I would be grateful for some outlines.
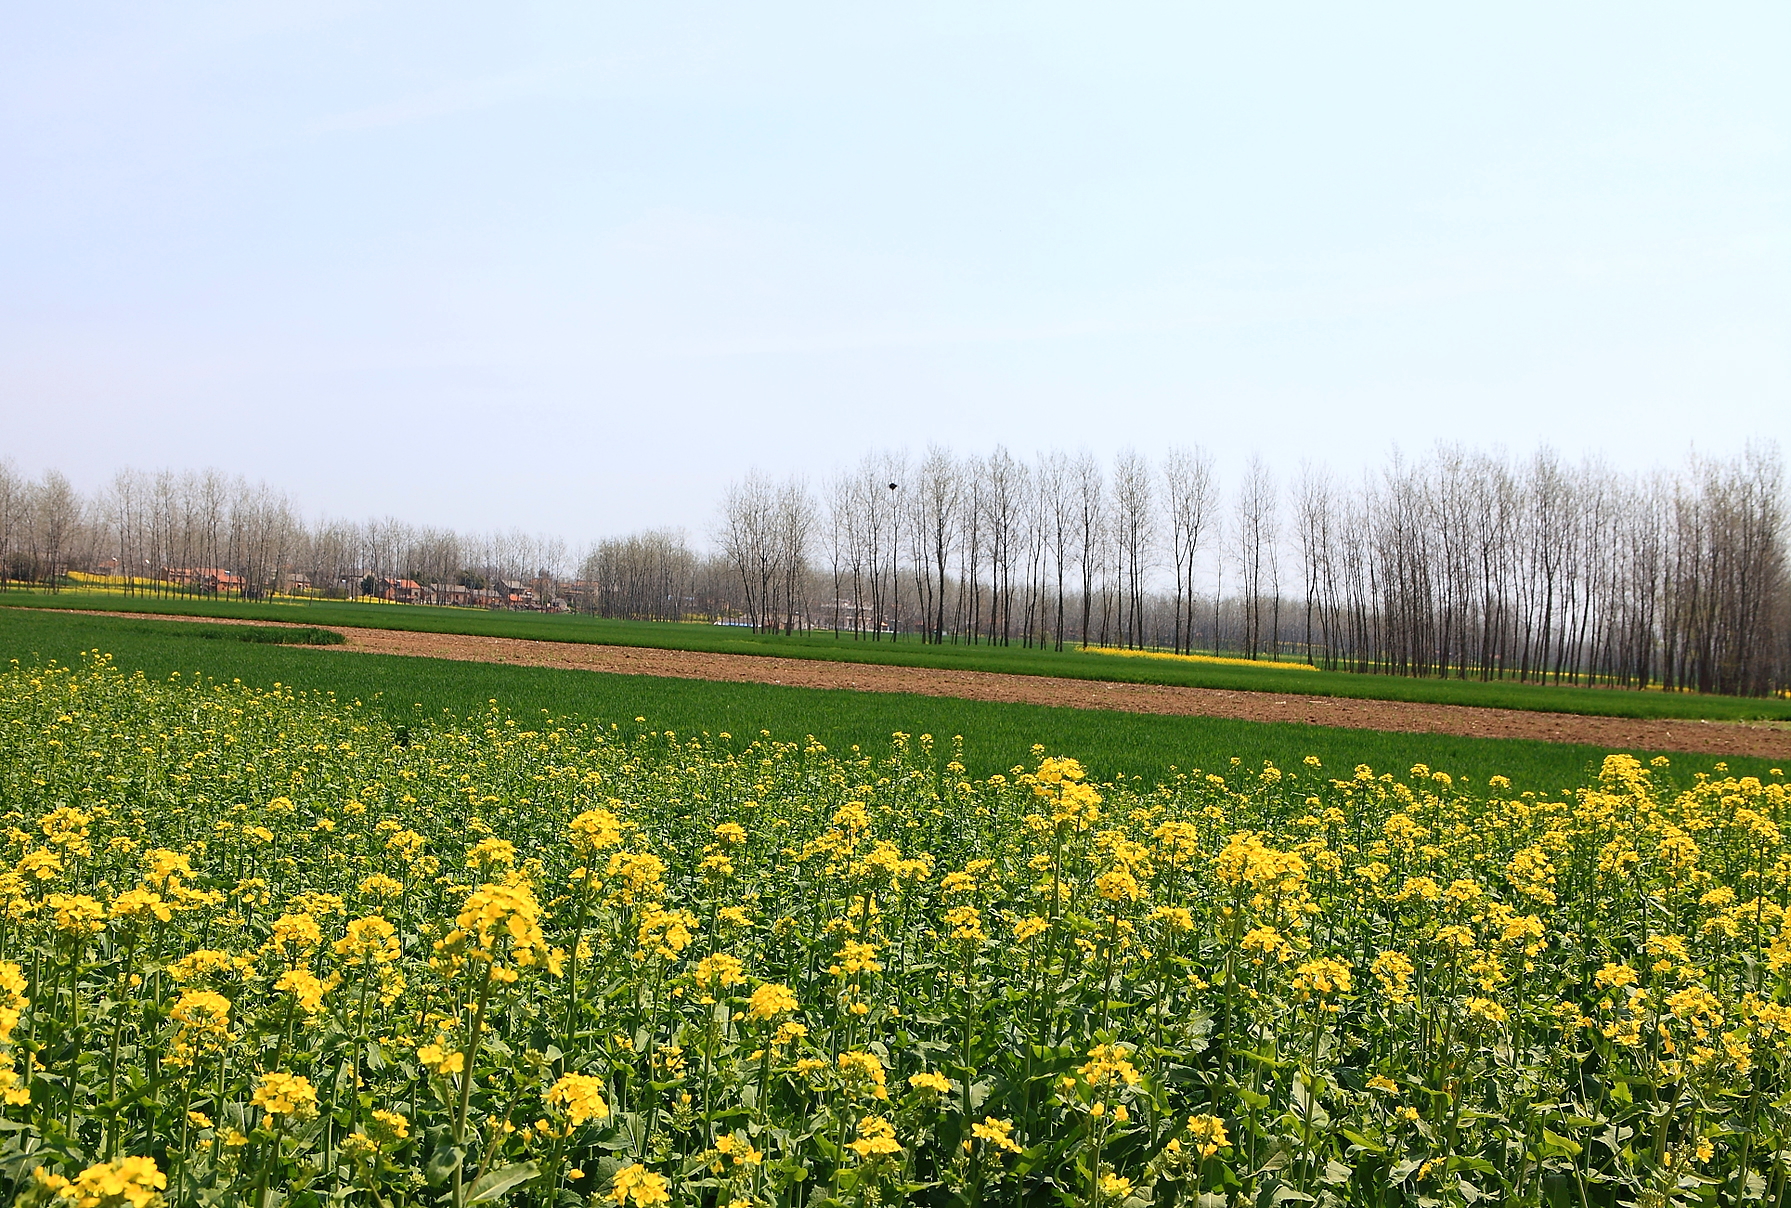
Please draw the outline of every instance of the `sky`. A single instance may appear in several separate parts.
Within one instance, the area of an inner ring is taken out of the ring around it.
[[[581,540],[662,523],[707,532],[727,484],[750,469],[822,479],[874,447],[1115,451],[1201,444],[1231,476],[1253,452],[1287,475],[1309,458],[1349,472],[1447,440],[1526,453],[1540,443],[1635,469],[1791,436],[1791,4],[843,4],[95,3],[0,0],[0,455],[30,474],[55,466],[90,490],[121,466],[223,469],[290,490],[312,514],[550,532]]]

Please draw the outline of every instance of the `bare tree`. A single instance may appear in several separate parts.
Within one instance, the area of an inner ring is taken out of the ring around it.
[[[1072,464],[1075,495],[1074,523],[1078,550],[1078,564],[1081,571],[1081,609],[1080,642],[1085,647],[1089,645],[1092,601],[1106,521],[1105,481],[1100,465],[1090,453],[1083,451]]]
[[[32,546],[34,577],[54,592],[60,590],[62,579],[68,568],[69,542],[81,520],[82,502],[64,475],[54,469],[45,472],[31,490]]]
[[[1042,459],[1038,476],[1039,492],[1043,502],[1042,519],[1049,532],[1049,542],[1055,585],[1053,629],[1055,651],[1064,650],[1066,615],[1065,600],[1067,571],[1078,514],[1077,499],[1071,488],[1076,479],[1075,467],[1063,453],[1053,450]]]
[[[1278,594],[1278,569],[1274,549],[1278,536],[1275,482],[1260,455],[1251,455],[1234,506],[1234,559],[1239,570],[1243,627],[1243,647],[1247,658],[1256,659],[1264,648],[1263,617],[1265,577],[1271,590]]]
[[[981,628],[980,609],[983,598],[981,579],[987,548],[989,505],[988,476],[984,459],[972,457],[964,465],[962,494],[963,520],[960,531],[960,589],[956,629],[960,640],[973,644],[980,641]]]
[[[959,467],[949,450],[936,445],[929,447],[927,455],[920,465],[914,498],[915,502],[914,530],[927,560],[932,591],[929,624],[931,642],[943,644],[946,624],[945,610],[949,558],[956,542],[962,491]]]
[[[1315,627],[1324,651],[1322,662],[1327,667],[1334,666],[1331,634],[1335,607],[1336,577],[1333,561],[1333,518],[1335,510],[1335,493],[1329,469],[1303,462],[1298,490],[1297,526],[1304,577],[1305,636],[1304,643],[1307,664],[1319,667],[1321,660],[1315,653]]]
[[[776,532],[776,491],[770,480],[755,470],[749,473],[745,479],[730,486],[724,509],[723,526],[719,536],[725,554],[741,582],[746,620],[755,632],[765,632],[770,624],[772,590],[778,575]]]
[[[599,542],[582,564],[580,577],[596,585],[594,608],[599,615],[637,620],[677,621],[686,618],[686,598],[692,593],[697,562],[681,529],[656,529]]]
[[[832,583],[831,613],[833,630],[836,637],[842,632],[842,619],[845,613],[844,580],[851,580],[853,619],[850,627],[855,637],[860,635],[858,611],[861,604],[862,564],[860,558],[861,547],[854,507],[856,497],[850,475],[837,474],[829,481],[827,491],[828,523],[828,544]]]
[[[1025,467],[1014,460],[1004,447],[998,446],[983,464],[984,501],[990,541],[991,588],[987,640],[992,645],[998,641],[1003,645],[1010,644],[1012,628],[1013,576],[1024,523]]]
[[[1153,543],[1154,527],[1152,476],[1148,462],[1134,450],[1125,450],[1116,458],[1113,479],[1113,536],[1119,574],[1120,639],[1122,645],[1142,647],[1146,642],[1144,589]]]
[[[806,603],[804,591],[808,569],[808,555],[816,520],[815,503],[804,481],[793,475],[778,491],[775,521],[776,559],[780,574],[781,608],[785,635],[797,630],[799,618],[806,629]]]
[[[1170,558],[1174,572],[1172,649],[1191,654],[1194,628],[1196,562],[1203,538],[1211,527],[1217,494],[1217,480],[1211,457],[1203,450],[1171,447],[1164,458],[1163,475],[1168,516]]]

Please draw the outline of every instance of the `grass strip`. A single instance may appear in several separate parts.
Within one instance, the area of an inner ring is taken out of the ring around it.
[[[1106,681],[1471,706],[1634,718],[1791,721],[1791,700],[1728,697],[1650,690],[1433,679],[1312,669],[1299,664],[1163,658],[1079,650],[1056,651],[1015,646],[929,646],[913,641],[859,641],[826,633],[763,635],[713,624],[632,622],[591,617],[336,601],[248,602],[226,599],[127,597],[116,591],[76,589],[59,593],[0,591],[0,605],[227,617],[296,623],[814,659],[843,662],[970,670]]]
[[[1136,777],[1151,783],[1237,767],[1292,766],[1310,754],[1339,775],[1363,762],[1379,770],[1403,770],[1419,762],[1482,782],[1499,773],[1538,792],[1558,792],[1595,774],[1604,749],[1575,745],[1109,712],[907,695],[712,682],[369,654],[333,654],[276,644],[198,639],[189,631],[211,627],[55,612],[15,611],[0,624],[0,659],[77,661],[83,651],[105,650],[125,668],[156,678],[194,674],[266,688],[276,683],[372,703],[398,725],[427,725],[446,714],[461,718],[485,710],[493,699],[520,716],[537,713],[618,724],[629,734],[665,730],[753,737],[764,731],[783,741],[812,735],[832,750],[883,751],[893,732],[966,737],[965,761],[980,776],[1036,761],[1034,745],[1079,759],[1101,778]],[[1675,769],[1727,767],[1737,774],[1767,775],[1767,761],[1731,758],[1722,763],[1675,753]]]

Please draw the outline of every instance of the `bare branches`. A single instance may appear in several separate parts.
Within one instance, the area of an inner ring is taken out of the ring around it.
[[[794,476],[779,487],[756,471],[729,489],[719,536],[724,554],[735,571],[741,587],[744,617],[755,632],[794,631],[798,626],[807,627],[805,608],[809,548],[816,520],[814,503],[805,483]]]
[[[580,566],[580,579],[596,585],[594,611],[601,616],[639,620],[682,621],[691,613],[699,561],[688,545],[685,533],[678,529],[657,529],[599,542]]]
[[[1573,465],[1546,447],[1523,459],[1445,445],[1416,458],[1397,455],[1352,486],[1323,466],[1304,465],[1285,502],[1267,462],[1255,456],[1223,497],[1214,458],[1202,449],[1167,448],[1158,462],[1129,450],[1105,466],[1090,453],[964,456],[934,445],[914,462],[904,452],[874,452],[829,481],[820,504],[799,475],[776,482],[755,471],[728,489],[707,556],[676,531],[655,529],[597,543],[574,571],[563,539],[517,531],[470,535],[389,517],[361,523],[303,516],[296,500],[272,487],[215,471],[122,471],[89,498],[52,470],[33,479],[0,460],[0,587],[104,582],[127,593],[316,596],[504,608],[578,608],[608,616],[660,620],[707,618],[785,634],[820,627],[854,639],[1065,646],[1106,644],[1277,658],[1296,651],[1316,667],[1384,673],[1767,694],[1791,685],[1791,563],[1784,466],[1775,448],[1754,446],[1735,458],[1694,460],[1678,473],[1623,474],[1592,460]]]
[[[1239,572],[1244,654],[1253,659],[1265,651],[1273,659],[1279,654],[1279,564],[1276,551],[1279,534],[1276,482],[1259,454],[1251,456],[1234,503],[1233,560]],[[1272,634],[1265,634],[1264,621],[1271,614],[1274,621]]]
[[[1354,504],[1337,498],[1324,472],[1309,468],[1300,490],[1299,541],[1304,568],[1309,656],[1318,665],[1399,673],[1563,683],[1651,686],[1740,694],[1768,694],[1791,679],[1787,649],[1791,593],[1783,467],[1775,450],[1755,449],[1729,462],[1697,461],[1684,474],[1625,477],[1591,461],[1571,468],[1545,448],[1517,467],[1498,457],[1444,448],[1423,462],[1394,461]]]
[[[1174,574],[1173,621],[1173,650],[1182,653],[1192,653],[1196,591],[1197,556],[1214,520],[1213,513],[1217,503],[1218,482],[1212,459],[1202,448],[1171,447],[1164,460],[1163,475],[1169,526],[1169,551]]]

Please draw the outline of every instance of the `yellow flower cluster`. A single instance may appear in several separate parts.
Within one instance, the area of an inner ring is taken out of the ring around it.
[[[1210,1158],[1230,1144],[1222,1119],[1207,1114],[1189,1117],[1187,1124],[1189,1138],[1201,1159]]]
[[[1615,1202],[1662,1203],[1693,1183],[1771,1200],[1791,1177],[1781,1158],[1791,1110],[1791,801],[1782,776],[1614,757],[1571,793],[1432,769],[1330,773],[1315,759],[1191,770],[1164,785],[1096,781],[1076,761],[1044,752],[996,776],[973,776],[958,743],[897,734],[887,752],[830,753],[821,744],[643,732],[486,710],[395,732],[373,705],[273,688],[126,676],[97,655],[80,666],[0,669],[0,1115],[21,1163],[0,1164],[0,1203],[147,1208],[168,1194],[206,1203],[325,1201],[668,1204],[891,1203],[926,1195],[986,1203],[1266,1202],[1291,1187],[1347,1205],[1373,1198],[1539,1203],[1579,1185]]]
[[[612,1201],[623,1208],[645,1208],[670,1202],[670,1182],[662,1176],[648,1170],[640,1163],[634,1163],[617,1170],[611,1192]]]
[[[798,1004],[796,996],[787,986],[769,982],[761,985],[752,993],[748,1007],[748,1013],[751,1018],[759,1020],[770,1020],[796,1011]]]
[[[260,1108],[270,1116],[288,1116],[301,1119],[316,1114],[318,1102],[317,1093],[311,1082],[303,1076],[270,1071],[261,1077],[251,1099],[251,1105]]]
[[[562,1109],[570,1123],[575,1127],[594,1119],[599,1120],[607,1118],[610,1113],[604,1094],[604,1081],[597,1077],[574,1073],[563,1075],[543,1097],[548,1106]]]
[[[870,1159],[882,1157],[892,1157],[901,1153],[901,1147],[896,1138],[894,1125],[886,1118],[875,1116],[865,1116],[857,1126],[858,1137],[847,1145],[862,1159]]]
[[[126,1157],[89,1166],[70,1180],[37,1166],[34,1177],[38,1189],[55,1197],[56,1202],[74,1208],[147,1208],[162,1202],[160,1192],[167,1187],[167,1179],[150,1157]]]
[[[515,968],[530,968],[544,961],[548,950],[540,924],[541,908],[532,890],[525,882],[485,883],[466,896],[465,903],[455,920],[455,929],[436,943],[436,949],[453,963],[468,959],[481,964],[500,980],[514,980],[514,969],[502,963],[507,956]]]

